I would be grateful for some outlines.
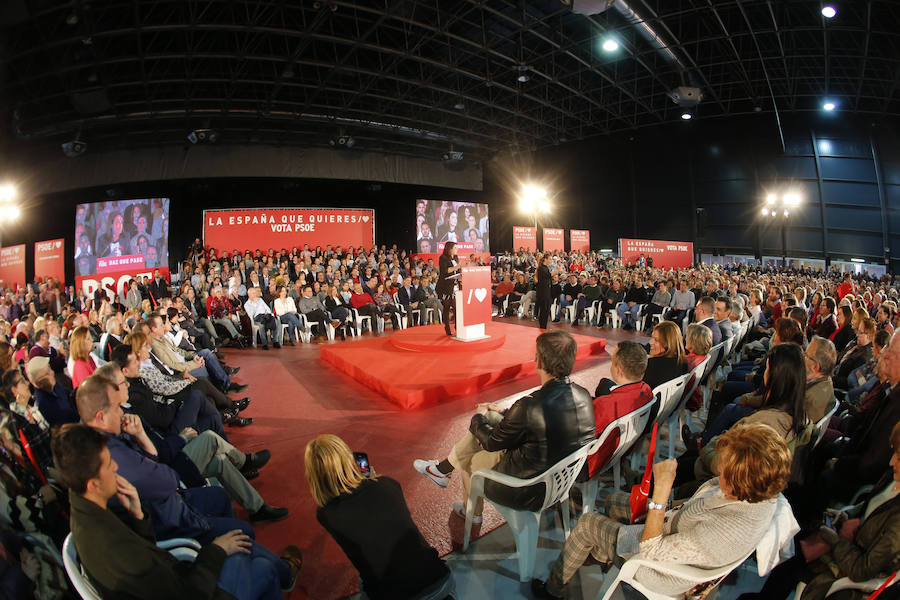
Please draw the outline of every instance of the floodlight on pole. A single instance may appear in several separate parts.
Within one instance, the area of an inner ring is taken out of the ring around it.
[[[799,195],[795,193],[787,193],[783,199],[785,204],[789,206],[797,206],[800,204],[801,200]]]
[[[767,204],[771,205],[776,203],[777,199],[777,195],[771,193],[767,195],[766,200]]]
[[[16,197],[17,193],[15,186],[7,184],[0,187],[0,202],[7,202],[12,200]]]

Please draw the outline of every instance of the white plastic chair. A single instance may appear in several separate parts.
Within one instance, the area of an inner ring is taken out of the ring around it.
[[[356,308],[351,308],[351,316],[352,316],[355,328],[355,335],[360,336],[362,333],[362,325],[366,324],[370,331],[374,332],[374,330],[371,317],[367,315],[360,315]]]
[[[625,304],[624,302],[618,302],[613,310],[608,311],[608,316],[611,328],[621,328],[621,320],[617,310],[619,306]]]
[[[709,363],[710,359],[709,354],[698,365],[685,376],[685,383],[681,400],[673,409],[668,420],[669,434],[668,443],[669,449],[668,458],[675,458],[675,444],[676,436],[679,435],[682,416],[682,412],[685,408],[687,401],[691,398],[698,387]]]
[[[889,577],[879,577],[859,582],[854,581],[847,577],[843,577],[834,582],[826,593],[826,597],[843,590],[859,590],[865,592],[873,592],[879,588]],[[887,588],[897,585],[898,579],[895,577],[894,581]]]
[[[102,600],[101,596],[89,579],[87,574],[78,558],[71,532],[64,540],[62,551],[63,564],[69,578],[76,590],[83,600]],[[200,544],[195,540],[187,538],[173,538],[168,540],[163,540],[156,543],[159,548],[167,550],[180,561],[193,562],[196,558],[198,552],[201,548]]]
[[[833,404],[831,408],[816,424],[816,439],[813,445],[813,449],[821,442],[828,428],[832,416],[838,411],[839,403],[836,398],[833,400]]]
[[[580,448],[548,469],[543,473],[529,479],[521,479],[491,470],[479,470],[472,474],[469,495],[466,506],[466,518],[463,551],[468,549],[474,511],[478,499],[484,497],[485,480],[491,480],[512,488],[523,488],[543,483],[545,487],[545,495],[541,509],[537,511],[529,511],[515,510],[490,501],[507,522],[513,532],[518,556],[520,582],[526,582],[532,579],[536,555],[541,514],[547,509],[559,503],[562,514],[562,520],[565,536],[569,535],[569,492],[586,460],[589,444]]]
[[[691,371],[683,375],[661,384],[653,390],[654,397],[658,399],[659,405],[657,415],[654,421],[662,427],[669,423],[670,455],[672,452],[672,440],[674,428],[673,423],[678,423],[678,413],[686,399],[684,395],[689,379],[695,371]],[[660,443],[656,445],[656,452],[659,452]]]
[[[731,572],[742,564],[748,558],[756,552],[757,574],[765,578],[778,563],[794,555],[793,537],[801,530],[793,515],[791,508],[784,496],[779,494],[776,508],[767,532],[756,541],[756,546],[739,559],[729,564],[709,569],[675,563],[645,559],[639,554],[628,559],[603,597],[603,600],[609,600],[622,582],[627,583],[649,600],[682,600],[686,594],[671,595],[663,594],[648,588],[635,579],[638,570],[642,568],[650,569],[659,574],[667,575],[696,584],[712,582],[714,588]]]
[[[697,584],[712,581],[718,582],[742,564],[754,552],[752,551],[734,562],[715,569],[704,569],[682,564],[643,559],[640,553],[628,559],[620,569],[616,578],[603,596],[603,600],[610,600],[621,583],[627,583],[646,598],[650,600],[680,600],[684,599],[684,594],[670,595],[655,592],[635,580],[635,576],[638,570],[643,567],[649,568],[660,574],[668,575]]]
[[[594,509],[599,489],[599,477],[612,466],[614,477],[614,490],[621,490],[621,460],[631,449],[641,436],[649,420],[652,409],[656,402],[655,395],[652,400],[641,407],[613,421],[607,429],[613,426],[619,429],[620,435],[616,449],[605,466],[586,482],[577,484],[582,493],[583,501],[583,514]]]

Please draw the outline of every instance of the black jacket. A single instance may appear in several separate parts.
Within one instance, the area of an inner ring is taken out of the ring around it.
[[[678,362],[676,358],[661,356],[658,357],[649,357],[646,370],[643,379],[651,388],[655,388],[661,384],[669,381],[687,373],[687,361]]]
[[[446,255],[442,254],[439,259],[439,276],[436,288],[436,295],[440,297],[451,296],[455,288],[454,279],[448,279],[448,277],[457,273],[459,271],[449,272],[450,268],[456,260]]]
[[[493,428],[489,426],[484,416],[479,414],[474,415],[469,428],[484,449],[491,452],[506,450],[495,468],[498,472],[525,479],[538,475],[582,446],[592,442],[595,436],[595,424],[592,397],[587,390],[565,378],[550,380],[534,393],[520,399],[508,409],[502,421]],[[485,493],[490,500],[517,510],[539,510],[545,493],[544,484],[523,488],[510,488],[489,480],[485,484]]]
[[[154,401],[152,390],[144,382],[142,378],[128,378],[129,386],[128,391],[130,404],[134,413],[139,415],[153,427],[168,431],[177,413],[183,402],[183,398],[178,395],[168,404]]]
[[[170,296],[168,288],[168,283],[163,279],[154,279],[149,285],[149,292],[152,296],[151,302],[155,305],[162,298]]]
[[[539,265],[537,272],[537,280],[535,288],[537,301],[549,301],[551,297],[550,287],[551,289],[552,277],[549,268],[545,265]]]
[[[833,341],[836,350],[839,354],[846,348],[850,341],[855,340],[855,333],[850,325],[848,324],[838,330],[834,336]]]
[[[625,295],[624,302],[634,302],[638,304],[645,304],[649,302],[649,298],[645,287],[640,287],[632,286]]]

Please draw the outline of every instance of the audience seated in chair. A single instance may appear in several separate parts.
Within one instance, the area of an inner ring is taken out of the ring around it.
[[[688,364],[685,359],[685,355],[681,332],[677,326],[670,321],[663,321],[653,328],[649,345],[649,358],[643,380],[653,389],[660,385],[684,374],[688,371]]]
[[[598,435],[613,421],[647,404],[653,397],[652,388],[642,380],[647,366],[648,358],[645,349],[633,341],[621,341],[616,347],[612,355],[610,365],[611,380],[603,377],[598,384],[593,402],[595,421],[595,429]],[[596,452],[588,457],[589,476],[594,476],[606,465],[616,449],[620,434],[616,429]]]
[[[537,336],[535,363],[542,385],[539,390],[518,400],[506,411],[495,405],[482,405],[472,417],[469,432],[455,445],[445,460],[416,460],[413,467],[441,487],[446,487],[454,470],[460,470],[463,481],[463,500],[453,503],[453,513],[464,520],[471,474],[481,469],[494,469],[504,474],[526,479],[541,473],[579,448],[591,442],[595,435],[594,412],[590,392],[568,380],[575,361],[577,344],[568,332],[554,330]],[[485,493],[490,500],[517,510],[534,510],[540,508],[544,495],[543,486],[510,489],[491,480],[485,483]],[[480,499],[474,510],[475,522],[481,522],[483,503]]]
[[[53,438],[53,455],[63,483],[69,490],[72,536],[80,563],[104,597],[126,597],[148,599],[197,597],[248,600],[280,598],[280,589],[292,589],[302,565],[302,557],[298,548],[289,545],[280,559],[238,530],[230,530],[208,540],[193,562],[182,562],[156,546],[152,517],[147,513],[137,489],[118,470],[118,465],[108,448],[109,437],[86,425],[67,424]],[[113,514],[106,506],[114,500],[123,512],[121,519]]]
[[[739,600],[785,600],[800,580],[807,584],[796,600],[822,600],[836,579],[848,577],[855,583],[875,578],[884,578],[900,569],[900,423],[896,423],[889,434],[890,468],[876,483],[872,491],[864,496],[861,502],[842,510],[829,509],[825,511],[826,521],[817,531],[800,534],[795,556],[777,567],[770,575],[759,593],[743,594]],[[871,596],[869,590],[851,590],[841,593],[840,598],[847,600],[862,600]]]
[[[630,524],[632,515],[627,492],[612,492],[607,501],[607,514],[589,513],[581,516],[550,571],[547,581],[532,580],[532,590],[537,598],[564,598],[566,585],[589,555],[602,563],[610,564],[620,557],[626,558],[639,552],[644,559],[712,568],[729,564],[752,552],[770,527],[778,505],[778,496],[787,484],[791,467],[791,455],[782,437],[767,426],[760,424],[741,424],[717,439],[719,475],[707,482],[677,510],[669,510],[669,501],[676,475],[676,460],[669,459],[653,466],[654,486],[644,524]],[[674,596],[684,594],[695,585],[673,576],[660,575],[651,569],[641,569],[636,576],[637,581],[658,593]]]

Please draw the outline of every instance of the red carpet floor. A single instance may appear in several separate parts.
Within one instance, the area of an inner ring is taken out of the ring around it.
[[[275,350],[225,350],[230,365],[243,367],[236,380],[251,385],[247,392],[253,402],[245,413],[256,420],[250,427],[229,430],[230,441],[246,452],[268,447],[274,456],[253,484],[270,504],[289,507],[292,514],[284,521],[256,526],[257,540],[277,552],[290,543],[299,545],[305,556],[305,566],[290,600],[331,600],[345,597],[357,591],[358,574],[337,546],[315,519],[315,506],[304,478],[303,454],[306,443],[320,433],[334,433],[344,438],[353,449],[367,452],[377,472],[400,481],[412,515],[427,541],[445,555],[461,545],[463,522],[450,514],[450,504],[461,497],[461,482],[455,477],[448,488],[441,489],[411,469],[414,458],[443,458],[468,427],[474,403],[495,401],[521,392],[540,383],[534,373],[465,397],[424,406],[418,410],[404,411],[385,397],[320,360],[320,350],[346,344],[339,341],[323,345],[307,344]],[[573,380],[592,391],[601,377],[609,375],[607,352],[577,361]],[[635,339],[631,333],[593,328],[556,325],[594,340],[607,337],[609,352],[620,339]],[[472,532],[483,534],[502,524],[502,518],[487,505],[482,528]],[[534,329],[534,322],[508,319],[520,329]],[[379,341],[390,337],[389,333],[372,339]],[[533,354],[533,342],[527,351]]]
[[[412,328],[395,334],[322,347],[321,358],[347,375],[384,395],[406,410],[430,403],[465,396],[493,385],[510,381],[535,373],[535,341],[540,329],[499,322],[490,322],[486,328],[487,339],[468,343],[447,338],[441,325]],[[577,357],[582,358],[603,353],[606,343],[605,339],[574,334],[578,347]]]

